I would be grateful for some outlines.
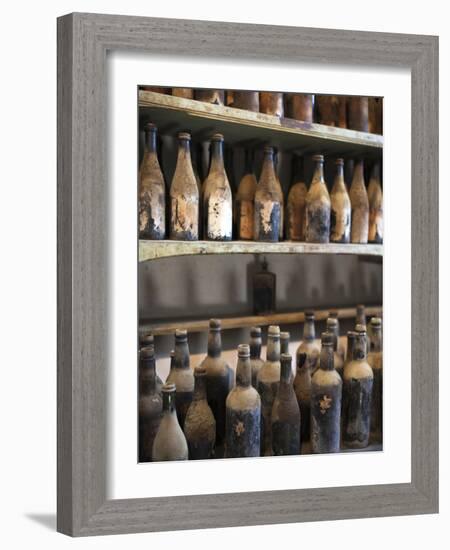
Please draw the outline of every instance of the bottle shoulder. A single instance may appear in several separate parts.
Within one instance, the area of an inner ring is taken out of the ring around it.
[[[271,361],[265,360],[261,368],[258,373],[258,382],[267,383],[279,382],[280,378],[281,365],[279,361]]]
[[[257,185],[257,181],[255,176],[252,172],[244,175],[240,181],[237,192],[236,196],[236,200],[242,201],[243,200],[253,200],[255,195]]]
[[[365,360],[353,360],[347,364],[344,370],[344,380],[359,379],[369,378],[373,378],[373,371],[369,363]]]
[[[207,355],[201,363],[201,366],[205,368],[206,370],[207,377],[216,376],[224,376],[229,374],[232,369],[228,364],[223,358],[222,356],[216,357],[211,357]]]
[[[326,370],[319,368],[315,371],[312,377],[312,387],[325,386],[342,386],[342,380],[340,376],[335,369],[330,370]]]
[[[230,409],[237,410],[248,410],[258,408],[261,406],[261,400],[259,394],[254,387],[250,385],[245,387],[240,386],[236,386],[231,390],[226,399],[226,407]]]

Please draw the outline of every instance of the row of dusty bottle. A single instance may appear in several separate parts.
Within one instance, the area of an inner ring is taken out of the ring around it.
[[[149,123],[145,126],[146,148],[140,170],[139,203],[139,234],[141,239],[165,239],[167,234],[167,225],[170,239],[179,240],[195,240],[200,239],[226,241],[233,239],[233,225],[235,239],[275,242],[283,239],[316,243],[381,243],[383,238],[383,203],[379,162],[373,165],[369,184],[366,190],[364,175],[364,162],[361,158],[356,161],[351,185],[348,191],[344,179],[344,159],[335,159],[335,180],[330,194],[324,179],[324,157],[318,154],[313,157],[315,168],[309,189],[304,178],[303,159],[298,156],[294,172],[295,176],[285,204],[282,187],[274,165],[274,147],[265,146],[261,173],[258,182],[254,173],[251,152],[248,152],[246,169],[234,200],[224,164],[223,149],[224,137],[220,134],[213,134],[211,141],[211,161],[208,175],[202,185],[193,168],[190,146],[190,133],[182,132],[178,134],[179,145],[176,167],[170,188],[169,205],[166,209],[166,183],[158,161],[155,125]],[[166,211],[170,219],[166,225]]]
[[[164,413],[161,425],[161,382],[155,375],[154,345],[141,348],[140,384],[140,460],[176,460],[182,458],[201,459],[224,456],[229,457],[299,454],[302,442],[311,441],[311,451],[317,453],[338,452],[342,443],[349,447],[361,448],[368,445],[370,432],[372,440],[381,440],[382,385],[381,320],[372,319],[371,351],[366,362],[367,340],[364,325],[357,324],[357,332],[349,332],[345,368],[342,352],[337,342],[338,320],[330,317],[327,322],[327,332],[322,335],[322,349],[315,342],[313,313],[306,313],[304,335],[296,355],[296,375],[292,377],[291,358],[288,352],[289,333],[280,333],[279,327],[269,327],[266,362],[261,359],[261,328],[252,328],[250,345],[239,345],[235,383],[233,371],[221,357],[220,321],[211,320],[207,358],[191,373],[186,331],[177,331],[170,373],[163,389]]]
[[[330,126],[350,129],[378,134],[382,134],[382,99],[377,97],[349,96],[271,92],[232,90],[196,89],[188,88],[170,88],[146,86],[140,88],[190,99],[194,99],[210,103],[221,105],[225,104],[230,107],[282,117],[286,117],[309,123],[315,122]]]

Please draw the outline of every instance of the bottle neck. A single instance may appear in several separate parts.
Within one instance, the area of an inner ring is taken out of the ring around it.
[[[324,183],[323,161],[316,161],[315,167],[312,180],[312,184],[317,183]]]
[[[173,362],[173,369],[189,369],[190,367],[189,349],[187,340],[180,341],[176,341],[175,346]]]
[[[269,334],[268,338],[267,347],[267,361],[280,361],[280,340],[279,336],[271,335]]]
[[[221,141],[211,141],[211,152],[210,171],[224,171],[224,163],[223,142]]]
[[[265,151],[264,154],[262,167],[260,179],[276,178],[276,175],[274,161],[274,155],[273,151]]]
[[[244,357],[238,356],[238,360],[236,372],[236,385],[242,387],[249,387],[251,384],[251,370],[250,357],[248,356]]]
[[[195,375],[194,395],[193,399],[196,401],[205,400],[206,398],[206,374],[203,374],[199,375]]]
[[[157,152],[157,132],[154,130],[146,130],[145,133],[145,148],[147,152],[156,154]]]
[[[331,325],[327,326],[327,331],[331,333],[333,336],[333,350],[336,351],[337,351],[338,345],[338,333],[337,326],[335,325]]]
[[[306,341],[313,341],[315,338],[315,324],[313,319],[305,319],[304,323],[303,332],[303,340]]]
[[[281,361],[280,378],[280,383],[286,385],[290,385],[291,375],[291,360],[283,359],[282,357]]]
[[[364,182],[364,164],[362,160],[355,162],[355,165],[353,175],[353,183],[357,183]]]
[[[280,336],[280,354],[287,353],[285,354],[289,353],[289,338],[285,337],[281,338]]]
[[[354,341],[352,355],[354,360],[366,360],[367,348],[366,333],[361,333],[356,336]]]
[[[372,168],[371,177],[371,179],[374,179],[379,180],[380,178],[380,167],[379,163],[375,163]]]
[[[332,344],[326,344],[322,343],[320,355],[320,361],[319,365],[322,370],[334,370],[334,352]]]
[[[346,362],[350,362],[353,358],[354,336],[350,338],[348,338],[347,342],[346,361]]]
[[[154,392],[156,389],[156,381],[155,358],[147,358],[145,359],[141,359],[139,372],[140,392],[142,394],[146,394]]]
[[[221,330],[210,330],[208,336],[208,343],[207,350],[208,356],[215,358],[220,357],[222,348],[221,339]]]
[[[163,400],[163,412],[166,414],[170,414],[175,413],[176,408],[175,403],[175,391],[171,392],[164,392],[163,390],[162,394]]]
[[[381,352],[382,348],[381,329],[382,328],[376,327],[378,328],[372,327],[372,332],[370,338],[370,350],[374,352]]]
[[[253,337],[250,340],[250,355],[251,359],[259,359],[261,354],[262,341],[261,338],[257,338]]]

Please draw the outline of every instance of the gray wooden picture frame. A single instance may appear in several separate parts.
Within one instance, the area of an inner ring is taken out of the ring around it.
[[[433,513],[438,512],[438,37],[365,32],[75,13],[58,18],[58,433],[57,530],[75,536],[283,523],[367,517]],[[106,500],[106,380],[108,361],[108,191],[106,148],[106,54],[108,50],[132,50],[152,54],[233,57],[290,62],[340,63],[410,68],[412,75],[412,345],[412,450],[412,483],[120,500]]]

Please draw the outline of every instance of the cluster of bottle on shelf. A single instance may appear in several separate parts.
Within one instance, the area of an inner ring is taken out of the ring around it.
[[[315,168],[309,190],[303,178],[303,157],[296,157],[295,175],[285,203],[282,187],[274,165],[274,147],[265,146],[261,173],[258,182],[253,170],[252,152],[248,150],[246,170],[234,199],[224,164],[223,147],[224,137],[220,134],[214,134],[211,139],[211,156],[209,173],[202,185],[193,168],[190,146],[191,138],[189,132],[180,132],[177,162],[170,189],[169,203],[166,209],[166,184],[158,159],[156,143],[157,127],[151,123],[145,125],[146,147],[140,169],[139,202],[139,234],[141,239],[164,239],[168,235],[173,240],[204,240],[229,241],[234,237],[241,240],[276,242],[283,239],[313,243],[381,243],[383,238],[383,204],[379,163],[374,163],[367,190],[364,179],[364,162],[361,158],[356,161],[351,185],[348,191],[344,179],[344,161],[340,157],[335,162],[335,180],[330,194],[324,179],[324,156],[314,155]],[[166,212],[169,220],[166,224]]]
[[[141,86],[142,89],[220,105],[226,105],[235,108],[281,117],[285,117],[308,123],[314,122],[330,126],[337,127],[378,134],[382,134],[382,98],[378,97],[350,96],[250,91],[179,88],[169,88],[150,86]]]
[[[315,339],[314,312],[305,312],[303,339],[296,352],[296,371],[294,376],[291,366],[292,358],[288,351],[289,333],[280,331],[278,326],[269,326],[266,361],[261,360],[261,328],[253,326],[249,344],[239,344],[236,375],[221,355],[221,321],[210,320],[207,355],[200,365],[191,371],[187,334],[183,329],[175,332],[175,350],[171,354],[170,372],[164,385],[156,374],[153,336],[148,335],[141,339],[140,363],[139,440],[139,461],[152,461],[245,457],[301,454],[309,442],[313,453],[338,453],[342,446],[359,449],[382,440],[382,351],[381,318],[372,317],[366,334],[364,309],[359,308],[355,330],[347,333],[347,348],[345,356],[339,340],[339,322],[336,314],[327,318],[327,330],[321,336],[321,347]]]

